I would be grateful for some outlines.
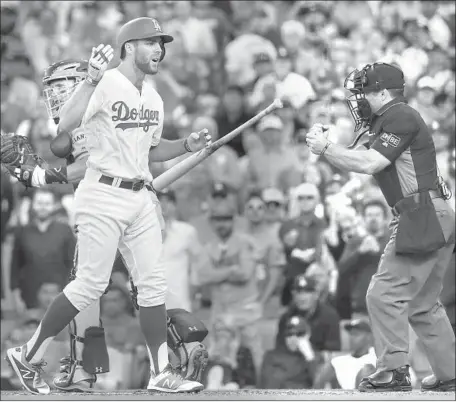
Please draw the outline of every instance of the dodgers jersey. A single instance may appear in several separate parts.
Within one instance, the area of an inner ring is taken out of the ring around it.
[[[121,178],[125,180],[144,180],[149,183],[153,178],[149,170],[149,152],[150,148],[159,144],[163,128],[164,115],[163,100],[149,81],[144,79],[141,93],[117,68],[105,72],[92,95],[85,113],[83,117],[81,126],[86,134],[86,147],[89,154],[87,166],[108,176]]]

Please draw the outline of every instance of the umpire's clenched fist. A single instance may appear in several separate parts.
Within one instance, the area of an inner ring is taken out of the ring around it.
[[[100,81],[109,64],[113,57],[114,52],[113,48],[109,45],[100,44],[97,48],[92,48],[92,53],[88,63],[88,82],[95,85]]]
[[[328,126],[318,123],[313,125],[309,131],[306,136],[306,142],[312,152],[319,155],[321,154],[328,142],[327,135],[328,137]]]

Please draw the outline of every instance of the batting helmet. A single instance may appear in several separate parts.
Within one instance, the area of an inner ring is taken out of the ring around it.
[[[161,37],[164,43],[172,42],[175,39],[170,35],[163,33],[161,26],[155,18],[142,17],[131,20],[122,26],[117,37],[117,43],[120,49],[122,49],[123,45],[129,41],[145,39],[155,37]],[[162,46],[162,53],[160,61],[164,58],[165,52],[164,46]]]

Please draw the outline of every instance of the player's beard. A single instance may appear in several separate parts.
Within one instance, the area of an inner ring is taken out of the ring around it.
[[[154,75],[158,73],[158,64],[157,62],[156,67],[151,67],[151,63],[156,64],[151,61],[153,60],[145,57],[141,57],[140,55],[136,55],[135,58],[135,64],[138,69],[142,72],[147,75]]]

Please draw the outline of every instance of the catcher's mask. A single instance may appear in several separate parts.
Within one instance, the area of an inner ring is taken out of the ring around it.
[[[386,89],[403,89],[405,85],[404,75],[401,69],[397,66],[380,62],[366,65],[361,70],[355,69],[346,77],[344,84],[344,88],[350,91],[351,95],[346,98],[347,103],[352,116],[355,122],[355,132],[361,128],[369,125],[371,119],[372,111],[369,103],[365,97],[366,93],[377,92]]]
[[[44,100],[49,116],[54,119],[55,123],[58,123],[61,108],[69,99],[76,88],[77,85],[86,78],[88,67],[88,62],[83,60],[77,60],[71,59],[55,63],[48,67],[45,71],[43,79],[43,90]]]

